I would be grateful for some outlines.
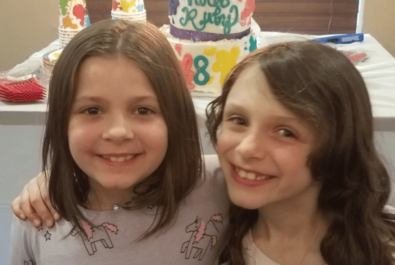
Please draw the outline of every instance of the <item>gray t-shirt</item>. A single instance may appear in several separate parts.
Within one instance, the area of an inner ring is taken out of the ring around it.
[[[46,265],[67,264],[115,264],[126,264],[214,264],[223,243],[224,232],[228,225],[228,210],[229,204],[224,179],[215,155],[206,158],[207,175],[205,181],[197,186],[180,204],[179,212],[170,227],[153,235],[146,239],[138,241],[143,232],[147,231],[154,221],[157,207],[150,207],[139,210],[128,210],[122,209],[110,211],[92,211],[83,209],[84,213],[96,226],[83,225],[88,237],[87,239],[81,231],[75,230],[69,235],[72,228],[71,224],[63,219],[52,228],[43,227],[36,229],[27,222],[22,221],[15,217],[13,221],[11,235],[11,251],[10,264]]]

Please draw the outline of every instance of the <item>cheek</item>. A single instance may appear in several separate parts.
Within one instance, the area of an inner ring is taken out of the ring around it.
[[[226,149],[228,144],[224,136],[223,138],[223,135],[220,135],[217,141],[217,152],[219,157],[221,158],[224,153]]]
[[[68,129],[68,136],[69,146],[70,150],[73,155],[75,154],[75,151],[80,150],[86,149],[89,145],[92,139],[94,139],[94,133],[99,131],[97,129],[93,128],[87,124],[72,120],[69,124]]]
[[[154,124],[148,128],[144,126],[145,127],[142,127],[140,132],[139,135],[142,136],[145,141],[146,146],[148,146],[152,149],[154,149],[158,150],[157,155],[159,156],[163,156],[166,154],[168,143],[168,132],[166,123],[163,121],[161,121]]]
[[[309,153],[307,149],[299,148],[293,148],[287,147],[289,148],[278,148],[274,150],[272,154],[277,162],[281,163],[281,168],[289,173],[295,176],[310,176],[310,170],[307,165],[307,159]]]
[[[228,151],[232,150],[233,148],[237,147],[238,143],[238,139],[237,135],[233,134],[227,130],[225,129],[223,129],[220,133],[218,138],[217,145],[218,155],[220,156],[224,154]]]

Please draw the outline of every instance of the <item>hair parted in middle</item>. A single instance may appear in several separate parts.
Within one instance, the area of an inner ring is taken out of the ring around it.
[[[70,114],[77,88],[80,66],[87,58],[95,56],[114,57],[122,56],[136,63],[147,77],[158,99],[168,131],[168,147],[164,160],[154,173],[135,186],[134,191],[137,195],[133,200],[131,208],[141,208],[154,205],[161,209],[157,213],[156,223],[143,235],[148,236],[169,225],[177,212],[180,201],[193,189],[201,175],[203,163],[194,106],[181,69],[178,61],[165,36],[153,25],[149,23],[132,23],[120,20],[108,20],[95,23],[78,33],[64,49],[54,69],[50,83],[48,101],[49,106],[42,153],[44,171],[50,169],[49,188],[49,194],[51,201],[62,217],[69,221],[79,228],[81,220],[89,222],[81,213],[78,207],[86,202],[89,189],[89,182],[87,177],[72,159],[68,143],[68,126]]]
[[[302,119],[306,121],[315,129],[316,141],[312,152],[306,161],[314,179],[323,184],[318,198],[318,207],[329,219],[329,226],[326,234],[321,243],[321,253],[327,265],[348,264],[363,264],[388,265],[393,264],[390,247],[383,238],[394,238],[395,232],[394,215],[382,211],[390,195],[390,181],[389,176],[375,149],[373,138],[373,123],[372,112],[367,88],[359,72],[347,57],[335,49],[312,41],[302,41],[276,44],[259,49],[252,53],[233,69],[225,83],[221,95],[209,105],[206,111],[207,117],[207,125],[212,142],[216,145],[227,97],[235,82],[241,73],[253,65],[258,65],[261,74],[265,76],[273,94],[281,104]],[[232,204],[230,212],[230,228],[228,243],[221,255],[220,262],[229,261],[230,265],[240,265],[245,264],[242,254],[242,239],[255,224],[258,217],[258,210],[247,210]]]

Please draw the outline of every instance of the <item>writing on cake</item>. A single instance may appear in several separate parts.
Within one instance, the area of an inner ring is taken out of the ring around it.
[[[217,26],[223,25],[223,33],[227,35],[231,33],[231,29],[239,20],[239,14],[238,9],[236,5],[230,5],[230,0],[188,0],[188,6],[184,6],[181,11],[186,15],[180,18],[180,24],[184,26],[191,22],[194,29],[198,31],[201,31],[205,29],[207,24],[213,24]],[[193,6],[207,6],[205,5],[215,8],[213,12],[204,11],[203,14],[198,14],[198,9]]]

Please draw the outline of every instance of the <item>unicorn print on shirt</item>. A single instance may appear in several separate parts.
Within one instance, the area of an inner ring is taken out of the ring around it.
[[[117,235],[118,231],[119,231],[116,225],[108,223],[104,223],[98,226],[92,227],[84,222],[83,223],[83,227],[85,231],[87,236],[83,232],[76,229],[72,230],[71,235],[73,236],[80,235],[87,251],[90,256],[94,254],[97,251],[96,244],[97,243],[101,242],[105,248],[109,248],[109,249],[113,248],[113,244],[109,235],[108,231],[109,231]]]
[[[183,243],[181,249],[181,253],[185,253],[185,259],[189,259],[194,249],[195,250],[193,258],[197,258],[201,261],[209,248],[212,249],[217,243],[217,235],[219,232],[216,223],[222,223],[223,218],[221,214],[215,214],[210,219],[206,224],[200,217],[196,217],[195,221],[187,226],[186,227],[186,233],[191,233],[191,238]]]

